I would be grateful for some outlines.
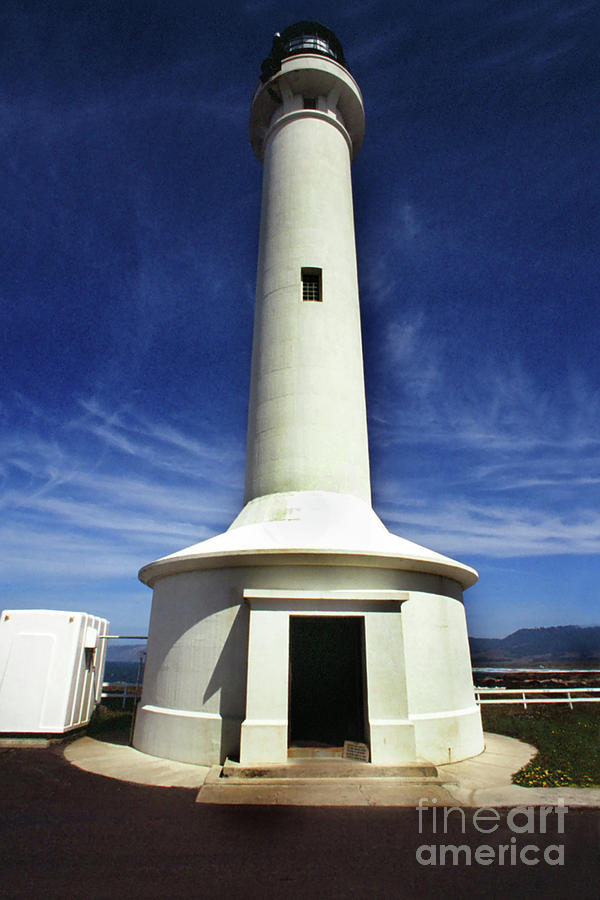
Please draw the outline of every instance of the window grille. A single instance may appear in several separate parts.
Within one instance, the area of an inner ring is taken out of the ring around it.
[[[302,287],[302,297],[303,301],[322,301],[322,281],[320,269],[312,269],[304,268],[301,271]]]

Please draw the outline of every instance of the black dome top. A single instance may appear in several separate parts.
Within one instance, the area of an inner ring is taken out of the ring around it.
[[[282,32],[275,34],[270,54],[263,62],[261,68],[261,80],[264,84],[280,69],[282,59],[292,55],[304,53],[310,53],[323,55],[333,59],[347,68],[341,43],[332,31],[318,22],[312,21],[302,21],[288,27]]]

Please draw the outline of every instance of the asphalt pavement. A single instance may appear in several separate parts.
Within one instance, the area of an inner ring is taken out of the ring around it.
[[[83,770],[67,761],[59,745],[43,749],[5,749],[0,752],[1,813],[0,818],[0,896],[10,898],[252,898],[446,898],[450,891],[457,897],[508,897],[597,898],[600,869],[600,810],[552,804],[543,814],[541,807],[489,809],[430,803],[420,807],[375,805],[329,806],[197,803],[198,787],[164,787],[143,785]]]

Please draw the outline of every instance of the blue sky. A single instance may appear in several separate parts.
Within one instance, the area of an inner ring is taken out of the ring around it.
[[[597,139],[600,68],[597,61],[598,7],[595,2],[480,0],[295,4],[266,2],[204,4],[180,0],[5,2],[0,13],[4,43],[0,59],[3,213],[0,219],[1,352],[2,606],[82,609],[110,617],[113,632],[146,633],[152,592],[136,581],[139,566],[225,529],[241,506],[261,178],[247,135],[249,103],[274,32],[300,19],[317,18],[336,32],[364,96],[367,118],[366,140],[353,170],[374,506],[391,530],[477,567],[481,581],[465,595],[471,634],[499,637],[521,627],[599,623],[600,539],[600,399],[598,287],[600,280],[600,182]]]

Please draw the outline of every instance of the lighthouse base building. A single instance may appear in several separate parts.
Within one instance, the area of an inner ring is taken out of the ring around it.
[[[330,747],[333,755],[346,739],[367,743],[373,764],[388,765],[426,760],[434,764],[464,759],[484,750],[480,714],[474,698],[462,589],[475,581],[477,575],[466,566],[391,534],[364,501],[348,496],[316,491],[270,495],[248,504],[227,532],[146,566],[140,577],[154,589],[143,697],[137,716],[134,746],[152,755],[205,765],[222,763],[228,756],[245,764],[285,763],[290,747]]]
[[[482,719],[475,703],[462,591],[478,580],[474,569],[389,533],[372,509],[350,168],[363,140],[364,116],[361,92],[347,68],[340,43],[332,32],[318,23],[301,22],[276,35],[251,105],[250,141],[264,168],[243,510],[225,533],[144,566],[139,577],[154,590],[142,699],[137,714],[133,746],[151,755],[203,765],[221,764],[228,757],[247,765],[285,763],[289,754],[338,754],[345,741],[366,744],[373,764],[392,765],[414,762],[448,763],[476,755],[483,750]]]

